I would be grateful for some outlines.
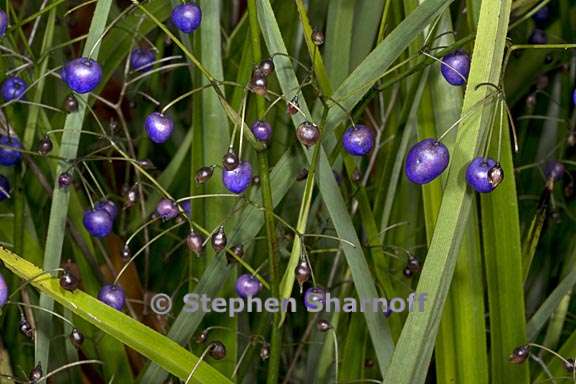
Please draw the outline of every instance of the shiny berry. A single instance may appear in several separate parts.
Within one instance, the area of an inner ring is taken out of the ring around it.
[[[60,76],[70,89],[78,93],[82,94],[90,92],[96,88],[100,83],[102,79],[102,68],[95,60],[85,57],[81,57],[70,61],[64,65],[60,72]]]
[[[178,209],[176,205],[172,200],[168,199],[163,199],[159,201],[156,207],[156,213],[160,216],[162,220],[169,220],[175,218],[178,214]]]
[[[509,357],[509,361],[512,363],[517,364],[523,363],[528,357],[530,352],[529,347],[528,345],[523,345],[514,349],[512,353]]]
[[[266,142],[269,141],[272,135],[272,129],[271,125],[267,122],[265,121],[257,120],[252,124],[251,129],[252,132],[258,141]]]
[[[418,272],[420,269],[420,263],[418,259],[413,256],[409,256],[407,264],[407,268],[413,272]]]
[[[112,284],[107,284],[102,287],[98,295],[98,299],[109,306],[118,310],[122,310],[124,306],[125,302],[125,292],[120,286]]]
[[[262,286],[257,278],[250,274],[244,274],[239,276],[236,282],[235,288],[237,293],[239,297],[246,298],[255,296],[261,291]]]
[[[4,36],[6,32],[8,24],[8,17],[6,13],[4,11],[0,10],[0,37]]]
[[[123,247],[121,255],[123,261],[127,261],[131,258],[132,254],[129,246],[127,244]]]
[[[208,332],[205,330],[201,332],[196,336],[195,340],[197,344],[202,344],[207,340],[208,336]]]
[[[550,8],[547,6],[545,6],[541,8],[532,16],[532,18],[536,24],[543,24],[547,22],[550,16]]]
[[[53,148],[53,144],[50,138],[46,135],[44,135],[42,139],[39,141],[37,150],[39,154],[44,155],[46,155],[51,152]]]
[[[71,185],[73,180],[72,177],[72,175],[68,172],[63,172],[59,175],[58,180],[58,184],[60,188],[65,188]]]
[[[98,238],[102,238],[107,236],[111,233],[113,225],[113,219],[107,211],[103,209],[94,209],[85,211],[83,219],[83,223],[87,231],[93,236]]]
[[[320,133],[317,125],[307,121],[305,121],[298,126],[296,133],[297,137],[301,144],[305,145],[306,147],[310,147],[318,142],[320,138]]]
[[[191,209],[192,209],[191,205],[191,201],[189,200],[184,200],[184,201],[180,203],[180,206],[183,211],[188,215],[192,214],[191,213]]]
[[[446,168],[449,162],[449,152],[445,145],[435,139],[429,138],[416,143],[410,150],[406,158],[405,171],[408,178],[411,182],[418,184],[425,184],[430,182],[440,175]]]
[[[223,168],[228,171],[231,171],[237,168],[239,164],[239,160],[236,154],[231,150],[229,150],[223,157],[222,164],[223,162]]]
[[[564,362],[564,368],[567,372],[572,373],[576,371],[576,364],[575,359],[571,358],[567,358]]]
[[[22,334],[28,338],[33,339],[34,335],[34,330],[32,326],[23,313],[22,312],[21,317],[19,323],[19,329]]]
[[[198,255],[202,252],[204,245],[204,240],[203,236],[194,231],[191,231],[188,235],[186,239],[186,243],[188,248],[192,251]]]
[[[492,168],[499,166],[494,159],[479,157],[473,160],[469,165],[466,171],[466,178],[467,182],[472,188],[478,192],[485,193],[492,192],[496,188],[497,184],[495,186],[490,179],[489,175]]]
[[[226,350],[225,345],[218,341],[215,341],[211,343],[209,351],[209,355],[216,360],[220,360],[224,358],[226,355]]]
[[[143,72],[149,71],[152,67],[151,63],[155,62],[156,56],[153,50],[142,48],[135,48],[131,51],[130,60],[130,68],[133,70],[139,70]]]
[[[0,273],[0,307],[6,304],[6,303],[8,299],[8,287],[6,282],[3,276]]]
[[[216,232],[212,235],[211,240],[211,244],[215,252],[219,252],[223,250],[226,246],[227,242],[227,238],[224,230],[224,226],[221,225]]]
[[[37,383],[42,379],[43,375],[43,372],[40,361],[31,371],[28,378],[30,383],[33,384]]]
[[[160,144],[166,142],[170,137],[174,129],[174,124],[172,120],[168,117],[158,112],[153,112],[146,117],[144,125],[147,134],[150,140],[155,143]]]
[[[269,344],[265,343],[263,343],[260,350],[259,355],[259,356],[263,361],[269,359],[270,355],[270,348]]]
[[[300,287],[307,281],[308,281],[311,275],[311,270],[309,265],[305,260],[301,260],[297,266],[295,270],[296,281],[297,280]]]
[[[374,135],[371,129],[364,125],[355,125],[355,126],[348,128],[345,132],[342,138],[342,143],[345,150],[350,154],[356,156],[364,156],[370,152],[374,145]]]
[[[2,84],[1,89],[1,93],[4,100],[8,102],[9,101],[22,98],[28,86],[26,82],[22,78],[15,76],[7,77]]]
[[[504,177],[504,173],[502,168],[500,164],[496,164],[495,166],[491,168],[488,172],[488,179],[493,188],[495,188],[503,181]]]
[[[10,198],[10,194],[11,188],[10,184],[8,180],[5,176],[1,175],[0,176],[0,201],[2,201],[8,198]]]
[[[330,323],[327,320],[321,319],[319,321],[318,319],[316,326],[318,331],[323,332],[327,332],[331,327]]]
[[[191,2],[189,3],[181,4],[175,7],[172,11],[171,15],[171,19],[174,25],[181,31],[185,33],[190,33],[194,31],[199,27],[201,23],[202,15],[201,8],[195,3]]]
[[[316,30],[314,30],[311,35],[312,42],[316,45],[319,46],[323,44],[325,40],[325,37],[323,32]]]
[[[413,275],[414,273],[415,272],[408,267],[405,267],[403,270],[403,275],[408,278],[411,278]]]
[[[292,98],[292,99],[287,105],[287,112],[289,115],[293,115],[297,113],[299,109],[298,95],[297,97],[297,95]]]
[[[77,348],[80,348],[84,341],[84,337],[82,333],[77,329],[73,328],[69,336],[69,339],[73,345]]]
[[[118,208],[116,204],[113,201],[109,200],[105,200],[98,202],[95,204],[95,208],[98,209],[103,209],[107,212],[108,212],[112,219],[115,220],[118,214]]]
[[[565,171],[565,166],[561,163],[557,161],[551,160],[546,165],[545,170],[544,172],[547,179],[559,180],[564,175]]]
[[[20,160],[22,155],[20,149],[22,148],[22,144],[18,138],[14,136],[10,136],[2,135],[0,138],[0,165],[9,166],[15,165]]]
[[[235,257],[227,253],[226,256],[228,264],[234,263],[236,260],[236,258],[242,258],[244,255],[244,249],[241,243],[232,247],[232,252]]]
[[[455,86],[459,86],[465,84],[467,80],[470,69],[470,62],[471,64],[470,56],[464,51],[459,50],[442,57],[441,72],[448,83]]]
[[[319,304],[324,304],[325,302],[326,294],[325,290],[319,287],[311,287],[306,290],[304,294],[304,304],[306,308],[311,309],[317,309]]]
[[[222,180],[224,185],[226,189],[233,193],[239,194],[243,192],[250,186],[252,179],[252,168],[249,162],[243,161],[234,169],[230,171],[228,170],[222,170]]]
[[[64,270],[59,280],[60,286],[64,289],[71,292],[75,291],[78,287],[80,282],[79,278],[73,273],[69,270]]]
[[[267,77],[268,76],[274,71],[274,65],[273,60],[269,58],[262,61],[259,66],[260,71],[262,75]]]
[[[73,94],[71,94],[66,97],[64,104],[64,108],[67,112],[72,113],[77,111],[78,109],[78,102],[76,98]]]
[[[261,75],[254,75],[250,83],[250,89],[255,93],[260,96],[262,96],[266,95],[267,91],[267,81],[265,77]]]
[[[541,29],[535,28],[530,36],[528,40],[530,44],[546,44],[548,40],[547,35],[545,31]]]
[[[214,167],[210,166],[211,167],[201,167],[196,173],[195,177],[195,181],[200,184],[204,183],[209,180],[212,176]]]

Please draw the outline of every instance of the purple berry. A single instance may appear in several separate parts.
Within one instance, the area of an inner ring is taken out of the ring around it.
[[[467,80],[470,69],[470,56],[464,51],[459,50],[442,57],[441,72],[448,83],[455,86],[459,86],[465,84]]]
[[[184,212],[188,215],[192,214],[191,213],[191,201],[189,200],[185,200],[180,204]]]
[[[70,61],[64,65],[60,72],[60,76],[70,89],[78,93],[82,94],[90,92],[96,88],[100,83],[102,79],[102,68],[95,60],[85,57],[81,57]]]
[[[195,3],[191,2],[176,6],[173,10],[171,14],[171,19],[175,26],[181,31],[185,33],[190,33],[194,31],[199,27],[201,23],[202,15],[201,8]]]
[[[535,23],[541,25],[541,24],[545,24],[548,20],[550,16],[550,8],[547,6],[543,6],[545,7],[540,8],[532,17]]]
[[[22,78],[15,76],[11,76],[6,78],[2,84],[1,89],[1,93],[3,98],[6,102],[17,99],[21,99],[26,91],[28,86],[26,82]]]
[[[557,161],[551,160],[546,164],[545,171],[545,175],[547,179],[551,179],[558,180],[564,175],[565,170],[565,166],[561,163]]]
[[[440,175],[446,168],[449,162],[449,152],[445,145],[432,138],[428,138],[415,144],[409,151],[406,159],[405,170],[407,176],[410,181],[417,184],[424,184],[428,183]]]
[[[498,166],[497,162],[491,158],[477,157],[471,161],[466,170],[466,178],[467,182],[472,188],[478,192],[485,193],[492,192],[496,186],[491,182],[490,175],[490,171],[494,168]]]
[[[14,136],[10,136],[2,135],[0,138],[0,165],[8,166],[12,166],[18,163],[21,158],[22,153],[18,150],[22,148],[22,144],[18,138]],[[16,149],[6,148],[11,147]]]
[[[252,179],[252,168],[249,162],[243,161],[234,169],[229,171],[224,169],[222,172],[222,178],[224,186],[231,192],[238,194],[242,193],[250,186]]]
[[[149,71],[153,67],[150,64],[154,62],[156,58],[154,51],[144,48],[134,48],[131,53],[130,58],[130,68],[133,70],[139,70],[143,72]]]
[[[71,185],[73,180],[72,179],[72,175],[68,172],[64,172],[60,174],[58,178],[58,184],[60,188],[65,188]]]
[[[118,214],[118,208],[116,204],[113,201],[109,200],[105,200],[98,202],[95,205],[95,209],[102,209],[109,213],[110,217],[111,216],[112,220],[115,220]]]
[[[576,90],[575,88],[572,94],[572,100],[575,106],[576,104]]]
[[[326,294],[325,290],[319,287],[311,287],[306,290],[304,294],[304,304],[306,308],[311,309],[318,309],[320,302],[323,306],[325,304]]]
[[[4,278],[0,273],[0,307],[7,303],[8,296],[8,287]]]
[[[125,293],[123,289],[119,286],[114,284],[107,284],[102,287],[98,295],[98,299],[109,306],[118,310],[122,310],[124,306],[125,302]]]
[[[6,13],[4,11],[0,10],[0,37],[4,36],[6,32],[8,23],[8,17]]]
[[[9,181],[5,176],[1,175],[0,176],[0,201],[2,201],[10,197],[10,191],[11,189]]]
[[[342,138],[343,148],[350,154],[356,156],[364,156],[370,152],[374,145],[374,136],[372,130],[368,127],[364,125],[357,125],[348,128],[345,132]]]
[[[547,35],[545,31],[541,29],[535,28],[532,33],[528,40],[530,44],[546,44],[548,40]]]
[[[239,297],[246,298],[255,296],[261,291],[262,286],[257,278],[250,274],[244,274],[239,276],[236,282],[235,288],[237,293]]]
[[[172,120],[168,117],[158,112],[153,112],[146,117],[144,126],[148,136],[154,143],[160,144],[166,142],[170,137],[172,133],[174,128],[174,124]]]
[[[251,129],[252,132],[258,141],[266,142],[269,141],[272,135],[272,129],[271,125],[267,122],[265,121],[257,120],[252,124]]]
[[[176,205],[172,200],[167,199],[163,199],[159,201],[156,207],[156,213],[164,220],[170,220],[178,215],[178,209]]]
[[[113,219],[107,211],[103,209],[95,209],[91,210],[84,211],[83,223],[87,231],[93,236],[98,238],[102,238],[107,236],[111,233],[113,225]]]

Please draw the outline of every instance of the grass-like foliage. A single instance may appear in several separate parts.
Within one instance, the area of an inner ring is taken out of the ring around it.
[[[12,1],[0,1],[0,283],[0,383],[363,383],[416,384],[555,383],[576,382],[576,331],[572,293],[576,280],[576,123],[575,58],[576,4],[570,0],[240,0],[166,0]]]

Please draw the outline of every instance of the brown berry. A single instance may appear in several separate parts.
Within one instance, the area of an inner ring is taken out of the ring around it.
[[[215,341],[211,343],[209,351],[209,355],[216,360],[220,360],[224,358],[226,355],[226,349],[223,343],[222,343],[218,341]]]
[[[227,238],[225,233],[224,230],[224,226],[220,226],[216,232],[212,235],[211,239],[211,243],[213,248],[215,252],[219,252],[223,250],[226,246],[227,242]]]
[[[307,147],[309,147],[315,144],[319,141],[320,137],[320,133],[318,127],[314,124],[308,121],[305,121],[298,126],[296,133],[298,139],[301,143]]]

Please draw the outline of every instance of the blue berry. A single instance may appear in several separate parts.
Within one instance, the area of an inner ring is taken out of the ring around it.
[[[430,182],[440,175],[446,168],[449,162],[449,152],[445,145],[433,138],[429,138],[416,143],[410,150],[406,158],[405,171],[408,178],[411,182],[418,184],[425,184]]]
[[[125,304],[125,292],[120,286],[112,284],[108,284],[103,286],[99,292],[98,297],[100,301],[117,310],[122,310]]]
[[[174,128],[174,124],[172,120],[168,117],[158,112],[154,112],[146,117],[144,125],[148,136],[154,143],[160,144],[166,142],[170,137],[172,133]]]
[[[260,292],[262,286],[257,278],[250,274],[243,274],[237,279],[235,287],[237,295],[244,298],[255,296]]]
[[[180,204],[182,208],[187,215],[190,215],[191,213],[191,200],[185,200]]]
[[[548,40],[547,35],[545,31],[541,29],[535,28],[529,38],[529,43],[532,44],[546,44]]]
[[[559,180],[564,174],[565,170],[565,166],[561,163],[557,161],[551,160],[546,165],[545,170],[545,174],[546,178],[550,179]]]
[[[8,166],[12,166],[18,163],[22,155],[20,149],[22,148],[22,144],[18,138],[14,136],[10,136],[2,135],[0,138],[0,165]],[[13,149],[6,147],[11,147],[15,149]]]
[[[156,213],[164,220],[169,220],[176,217],[178,214],[178,209],[176,205],[172,200],[167,199],[163,199],[159,201],[156,207]]]
[[[481,157],[474,158],[466,169],[466,182],[476,191],[482,193],[492,192],[500,182],[502,179],[502,175],[496,182],[493,177],[494,170],[497,170],[501,175],[501,169],[497,162],[494,159]]]
[[[319,287],[313,287],[307,289],[304,294],[304,304],[307,309],[312,310],[319,309],[320,304],[325,305],[326,294],[325,290]]]
[[[93,236],[98,238],[102,238],[107,236],[111,233],[113,226],[113,220],[107,210],[103,209],[95,209],[91,210],[84,211],[83,223],[87,231]]]
[[[231,192],[238,194],[242,193],[248,188],[251,183],[252,179],[252,168],[249,162],[243,160],[236,168],[232,170],[222,170],[222,178],[224,186]]]
[[[442,57],[441,72],[448,83],[455,86],[460,86],[466,83],[469,74],[471,61],[469,55],[463,51],[459,50]]]
[[[1,93],[3,98],[6,102],[17,99],[21,99],[26,91],[28,86],[26,82],[22,78],[15,76],[11,76],[6,78],[2,84],[1,89]]]
[[[266,142],[269,141],[272,135],[272,129],[271,125],[267,122],[265,121],[257,120],[252,124],[251,129],[252,132],[258,141]]]
[[[0,176],[0,201],[2,201],[10,197],[10,191],[11,189],[9,181],[5,176],[1,175]]]
[[[8,24],[8,17],[6,13],[4,11],[0,10],[0,37],[4,36],[6,32]]]
[[[95,208],[98,209],[104,209],[111,216],[112,220],[115,220],[118,214],[118,208],[116,204],[113,201],[109,200],[105,200],[98,202],[95,204]]]
[[[348,128],[343,135],[342,142],[344,149],[350,154],[356,156],[363,156],[369,153],[372,149],[374,145],[374,136],[372,130],[368,127],[364,125],[357,125]]]
[[[0,307],[7,303],[8,296],[8,287],[4,278],[0,273]]]
[[[132,70],[139,70],[143,72],[149,71],[153,66],[149,64],[155,61],[156,57],[154,51],[144,48],[134,48],[131,53],[130,58],[130,66]]]
[[[550,8],[547,6],[543,6],[545,7],[540,8],[532,17],[535,23],[540,25],[545,24],[548,20],[550,16]]]
[[[102,79],[102,68],[95,60],[85,57],[81,57],[70,61],[64,65],[60,72],[60,76],[70,89],[78,93],[82,94],[90,92],[96,88],[100,83]]]
[[[194,31],[199,27],[201,23],[202,15],[201,8],[195,3],[191,2],[176,6],[173,10],[171,14],[171,19],[175,26],[181,31],[185,33],[190,33]]]

